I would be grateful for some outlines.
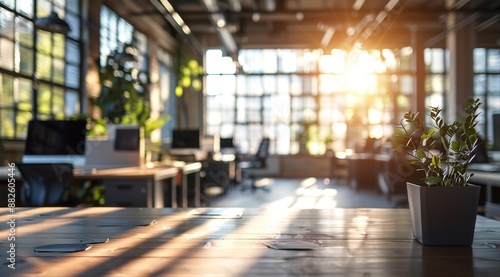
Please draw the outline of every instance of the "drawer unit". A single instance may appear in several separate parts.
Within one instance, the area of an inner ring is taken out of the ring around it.
[[[132,207],[146,207],[152,203],[152,193],[151,189],[148,185],[144,180],[136,180],[138,181],[130,180],[112,180],[104,182],[105,188],[105,206]]]

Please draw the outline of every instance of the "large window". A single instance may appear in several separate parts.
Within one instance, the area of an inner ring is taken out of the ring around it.
[[[81,27],[80,1],[36,0],[20,0],[16,1],[0,1],[0,77],[1,84],[0,91],[0,137],[6,139],[25,139],[28,121],[34,118],[43,119],[63,119],[81,112],[81,54],[80,25]],[[67,36],[34,29],[34,23],[35,18],[48,16],[52,10],[68,22],[72,30]]]
[[[500,151],[500,49],[494,49],[478,48],[474,50],[474,71],[475,75],[474,80],[474,96],[485,99],[479,119],[480,120],[479,127],[481,132],[488,143],[488,149]]]
[[[240,50],[239,61],[245,74],[236,74],[236,69],[231,58],[223,56],[220,50],[208,50],[206,56],[207,76],[206,89],[207,103],[206,131],[208,135],[218,135],[222,137],[233,137],[242,152],[253,153],[263,135],[272,139],[271,153],[280,154],[291,154],[298,153],[305,133],[307,140],[306,146],[310,154],[323,154],[327,149],[340,150],[357,147],[363,139],[370,137],[378,138],[392,135],[395,123],[394,107],[398,106],[402,110],[408,110],[410,106],[410,97],[413,93],[413,76],[409,65],[411,49],[359,51],[348,52],[337,49],[325,54],[320,50],[263,49],[259,50]]]

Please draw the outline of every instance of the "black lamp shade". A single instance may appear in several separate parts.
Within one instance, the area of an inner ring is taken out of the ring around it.
[[[71,29],[67,22],[60,18],[59,17],[53,10],[50,15],[47,17],[39,18],[35,20],[35,24],[36,28],[53,33],[57,33],[65,35],[71,31]]]
[[[128,45],[126,45],[123,51],[117,52],[113,57],[113,59],[117,62],[122,64],[125,62],[137,62],[138,60],[137,54],[137,50],[135,47]]]

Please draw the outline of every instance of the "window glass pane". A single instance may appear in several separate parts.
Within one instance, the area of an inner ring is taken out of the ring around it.
[[[38,88],[38,95],[37,99],[38,111],[41,114],[51,115],[51,90],[49,86],[42,84],[40,84]]]
[[[0,112],[1,125],[0,126],[0,134],[2,137],[9,138],[14,138],[15,136],[14,121],[14,114],[12,110],[8,109],[1,109]]]
[[[290,90],[290,79],[288,75],[278,75],[280,76],[276,76],[277,80],[278,93],[281,94],[289,94]]]
[[[411,69],[411,65],[412,49],[409,47],[405,47],[407,48],[403,48],[400,52],[400,70],[403,71],[410,71]]]
[[[487,53],[488,53],[487,62],[487,67],[489,72],[500,72],[500,49],[489,49]]]
[[[13,77],[8,75],[2,74],[0,75],[1,81],[1,89],[0,94],[2,102],[1,104],[0,102],[0,106],[11,107],[12,107],[14,102],[13,95],[12,93],[14,88],[13,85]]]
[[[276,51],[274,50],[263,50],[261,54],[261,58],[262,70],[263,73],[276,73],[278,72],[277,63],[277,58]]]
[[[27,111],[31,111],[32,109],[33,92],[32,81],[27,79],[18,79],[18,87],[19,99],[17,108],[20,110]]]
[[[486,75],[484,74],[476,74],[474,77],[474,94],[479,95],[484,95],[484,94],[486,91]]]
[[[0,61],[1,59],[0,67],[4,68],[5,69],[13,71],[14,69],[14,46],[13,42],[9,40],[4,38],[0,38]]]
[[[52,90],[52,113],[55,117],[57,119],[64,119],[65,117],[65,99],[64,90],[60,88],[53,87]]]
[[[53,57],[63,59],[65,55],[65,39],[63,35],[59,34],[54,34],[53,37],[53,44],[51,54],[52,52]]]
[[[69,1],[67,0],[52,0],[55,6],[56,5],[58,7],[62,7],[60,8],[64,7],[66,1]]]
[[[32,118],[32,113],[30,112],[18,112],[16,118],[16,132],[18,137],[22,138],[26,138],[27,134],[27,127],[29,122]]]
[[[474,72],[485,72],[486,66],[486,50],[483,48],[477,48],[473,50],[473,54]]]
[[[500,93],[500,76],[498,75],[489,75],[488,78],[488,93],[490,94],[494,94],[499,95]]]
[[[14,6],[15,0],[0,0],[0,4],[1,3],[7,6],[12,9],[14,9]]]
[[[71,12],[76,13],[78,13],[80,9],[79,10],[78,2],[80,1],[66,1],[66,9]]]
[[[432,55],[430,67],[430,71],[433,73],[443,73],[445,69],[444,62],[445,62],[444,55],[444,51],[441,49],[432,49]]]
[[[429,90],[427,90],[427,84],[426,86],[426,90],[427,92],[438,93],[444,93],[444,85],[445,79],[444,81],[445,76],[443,75],[434,74],[429,76],[428,76],[427,80],[430,82],[429,85]]]
[[[24,46],[27,47],[33,47],[33,34],[34,30],[32,22],[21,17],[16,17],[16,31],[20,34],[18,35],[19,39],[19,43]]]
[[[270,68],[270,72],[275,72],[292,73],[297,71],[297,52],[294,50],[283,49],[285,50],[278,50],[276,51],[278,55],[278,63],[279,68],[277,69],[272,69],[275,71],[272,71]],[[277,59],[270,56],[268,57],[270,58]],[[266,57],[263,58],[267,59]]]
[[[53,47],[52,42],[52,38],[51,33],[43,31],[38,31],[37,34],[37,44],[36,46],[38,50],[39,51],[45,54],[49,54],[52,53],[52,49]]]
[[[36,17],[40,18],[41,17],[45,17],[49,15],[52,9],[51,8],[51,4],[49,0],[37,0],[36,15]]]
[[[33,5],[33,0],[24,0],[22,1],[17,1],[16,4],[16,8],[18,12],[25,15],[29,17],[32,17],[33,15],[33,9],[34,3]],[[68,1],[71,2],[78,2],[76,1]]]
[[[302,83],[302,79],[304,79],[300,76],[294,75],[292,75],[290,81],[291,81],[290,88],[290,94],[293,95],[301,95],[304,89]],[[268,82],[275,82],[274,78],[270,77],[271,80]]]
[[[33,72],[33,49],[27,48],[20,46],[19,48],[20,52],[19,69],[20,73],[31,75]]]
[[[37,76],[39,79],[50,80],[51,74],[51,69],[52,59],[50,56],[42,54],[39,51],[36,57],[37,61],[37,69],[36,67]]]
[[[409,94],[413,93],[414,89],[413,81],[413,77],[410,75],[404,75],[400,76],[400,92],[405,94]]]
[[[77,43],[76,43],[72,41],[68,41],[65,46],[66,46],[66,57],[65,57],[67,62],[75,64],[79,64],[80,62],[80,49]]]
[[[67,65],[66,68],[66,85],[70,87],[77,88],[79,87],[79,77],[80,71],[79,67],[71,65]]]
[[[14,14],[2,8],[0,8],[0,35],[1,35],[8,38],[12,40],[14,39],[14,23],[13,25],[14,19]]]
[[[80,101],[78,98],[78,91],[66,91],[66,93],[64,99],[64,112],[67,118],[68,117],[73,115],[77,115],[79,110],[80,110]]]
[[[75,39],[79,39],[80,37],[80,25],[81,25],[79,17],[76,15],[71,13],[67,13],[64,19],[68,24],[69,25],[71,30],[67,35],[69,37]],[[78,1],[73,1],[76,2]]]
[[[53,62],[53,82],[60,84],[64,84],[65,76],[65,65],[64,60],[58,59],[54,59]]]

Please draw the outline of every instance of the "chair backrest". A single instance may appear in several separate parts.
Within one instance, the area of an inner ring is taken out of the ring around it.
[[[256,153],[255,158],[262,163],[262,167],[265,167],[266,165],[266,161],[269,154],[269,149],[270,139],[268,138],[263,138],[260,143],[258,150]]]
[[[60,206],[64,205],[62,200],[65,193],[73,180],[73,165],[69,163],[16,163],[22,177],[23,183],[20,194],[21,205],[33,207],[50,206]]]

